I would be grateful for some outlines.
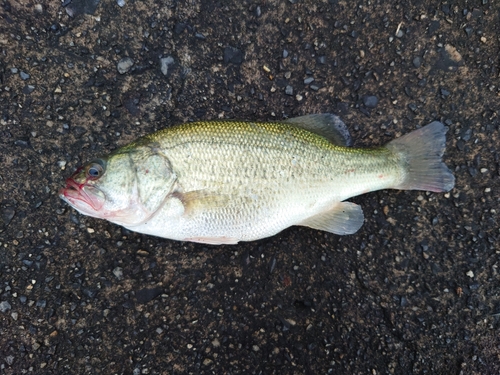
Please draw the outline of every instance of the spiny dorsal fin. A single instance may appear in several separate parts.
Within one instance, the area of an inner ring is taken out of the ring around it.
[[[352,146],[352,140],[349,132],[343,121],[337,115],[326,113],[324,114],[314,114],[288,119],[284,122],[289,123],[324,137],[334,144],[340,146]]]

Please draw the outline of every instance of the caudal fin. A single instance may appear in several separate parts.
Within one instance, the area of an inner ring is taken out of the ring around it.
[[[455,179],[452,173],[442,161],[441,158],[445,149],[445,135],[447,130],[441,122],[435,121],[428,125],[392,141],[387,144],[387,148],[401,155],[406,165],[406,176],[403,182],[394,188],[408,190],[421,190],[437,192],[449,191],[454,187]]]

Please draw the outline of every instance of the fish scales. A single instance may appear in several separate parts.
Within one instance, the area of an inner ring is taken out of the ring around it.
[[[401,167],[395,157],[390,159],[391,154],[386,149],[380,148],[369,150],[335,146],[321,136],[281,123],[231,122],[203,122],[187,124],[190,126],[168,128],[145,138],[151,142],[158,142],[161,149],[170,150],[169,158],[181,173],[191,177],[185,182],[187,188],[197,190],[205,187],[205,183],[214,183],[219,188],[231,191],[235,188],[253,185],[271,185],[284,191],[284,183],[300,184],[294,186],[307,189],[330,188],[323,183],[333,182],[341,186],[345,177],[349,178],[350,184],[357,181],[362,183],[371,178],[375,171],[389,175],[397,174]],[[341,200],[344,194],[335,192]],[[363,190],[370,187],[364,185]]]

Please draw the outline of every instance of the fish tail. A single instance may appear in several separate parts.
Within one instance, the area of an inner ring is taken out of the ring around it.
[[[404,181],[394,188],[408,190],[421,190],[437,192],[449,191],[454,187],[455,179],[452,173],[444,163],[441,158],[445,149],[446,136],[447,129],[441,122],[435,121],[427,125],[408,134],[389,142],[386,147],[392,151],[402,156],[405,167],[405,176]]]

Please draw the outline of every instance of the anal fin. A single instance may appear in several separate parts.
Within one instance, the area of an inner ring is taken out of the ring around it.
[[[364,220],[363,212],[360,206],[351,202],[339,202],[331,209],[311,217],[298,224],[299,225],[306,226],[315,229],[325,231],[339,235],[345,235],[352,234],[358,231],[363,224]]]

